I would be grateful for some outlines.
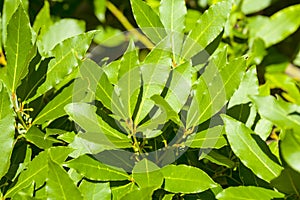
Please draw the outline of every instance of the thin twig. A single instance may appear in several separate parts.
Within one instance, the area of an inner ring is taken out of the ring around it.
[[[152,49],[154,46],[152,42],[146,37],[138,31],[135,28],[128,20],[118,8],[113,4],[109,1],[106,1],[106,6],[111,13],[115,16],[124,27],[125,28],[136,36],[140,42],[142,42],[147,48]]]

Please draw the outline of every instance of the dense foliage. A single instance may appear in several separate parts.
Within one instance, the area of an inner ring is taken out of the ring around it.
[[[113,1],[101,0],[70,1],[4,0],[1,6],[0,99],[0,193],[2,199],[165,199],[217,199],[221,200],[250,199],[264,200],[275,199],[300,199],[300,94],[299,87],[300,45],[299,41],[300,5],[297,1],[286,2],[266,0],[147,0]]]

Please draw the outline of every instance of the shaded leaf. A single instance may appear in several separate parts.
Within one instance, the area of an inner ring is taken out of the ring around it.
[[[299,195],[300,193],[300,181],[299,183],[300,177],[300,173],[297,172],[290,168],[291,167],[286,166],[284,170],[281,172],[280,176],[275,179],[271,181],[271,185],[273,186],[281,192],[283,192],[289,194],[295,194]]]

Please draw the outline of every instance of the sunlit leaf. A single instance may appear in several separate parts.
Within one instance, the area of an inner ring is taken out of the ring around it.
[[[121,169],[117,169],[113,168],[101,163],[98,161],[86,155],[77,158],[70,161],[65,164],[66,166],[74,169],[79,173],[92,180],[104,181],[123,180],[128,180],[129,176],[125,171]]]
[[[262,200],[271,200],[275,198],[283,198],[284,196],[284,194],[271,190],[259,187],[249,186],[241,186],[237,187],[230,187],[224,190],[215,197],[219,200],[241,200],[239,199],[255,200],[259,199]]]
[[[251,136],[251,134],[254,134],[253,131],[240,122],[228,116],[224,115],[222,117],[225,125],[226,133],[228,140],[233,151],[241,160],[243,164],[249,168],[260,178],[268,182],[269,182],[279,176],[283,168],[278,164],[271,160],[260,148],[256,142]]]
[[[14,126],[15,121],[14,118],[14,113],[12,107],[12,103],[11,103],[9,95],[6,89],[2,84],[0,81],[0,129],[2,133],[0,135],[0,141],[1,147],[0,154],[1,152],[0,163],[0,177],[3,177],[7,172],[9,168],[10,164],[10,158],[13,150],[14,142],[15,127]]]
[[[213,188],[218,186],[206,173],[199,169],[195,167],[183,165],[170,165],[165,167],[161,170],[164,176],[165,180],[165,182],[164,189],[170,192],[177,193],[198,193],[206,190],[210,188]]]
[[[158,15],[153,11],[151,7],[147,5],[145,1],[139,0],[132,0],[129,2],[131,2],[133,13],[137,23],[139,26],[143,31],[154,43],[158,43],[163,40],[163,39],[166,35],[163,24],[160,20]]]
[[[199,18],[195,27],[191,31],[187,37],[183,46],[182,53],[182,58],[187,60],[202,50],[218,36],[222,31],[226,21],[231,9],[231,1],[223,1],[213,5]]]

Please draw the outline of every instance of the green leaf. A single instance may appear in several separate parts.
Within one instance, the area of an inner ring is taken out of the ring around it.
[[[165,179],[165,184],[164,189],[167,191],[175,193],[197,193],[202,192],[210,188],[213,188],[218,186],[206,173],[199,169],[198,168],[184,165],[170,165],[161,169]]]
[[[242,12],[245,14],[249,14],[257,12],[262,10],[266,8],[271,5],[272,0],[244,0],[242,4]]]
[[[105,27],[101,26],[97,26],[96,29],[97,30],[99,31],[95,36],[93,41],[98,44],[102,45],[106,47],[115,47],[122,44],[122,43],[127,42],[127,39],[125,33],[120,30],[121,29],[114,28],[110,26]]]
[[[156,188],[150,187],[146,187],[148,188],[141,188],[141,189],[139,188],[129,192],[120,198],[120,200],[131,200],[135,199],[144,200],[148,200],[152,198],[152,195],[155,189]]]
[[[36,48],[32,43],[32,34],[29,19],[21,4],[16,11],[12,16],[8,24],[7,31],[7,36],[6,49],[5,47],[7,58],[7,64],[6,68],[7,72],[7,79],[6,83],[8,88],[15,94],[17,87],[21,84],[21,80],[25,77],[28,72],[29,63],[34,56],[36,52]]]
[[[230,187],[224,190],[215,197],[219,200],[241,200],[239,199],[255,200],[259,199],[262,200],[271,200],[275,198],[283,198],[285,195],[281,193],[271,190],[259,187],[249,186],[241,186],[237,187]]]
[[[160,3],[159,12],[160,10],[160,19],[165,28],[167,32],[177,32],[181,33],[182,32],[184,28],[185,16],[187,12],[187,11],[184,0],[162,0]]]
[[[86,59],[80,69],[80,74],[83,79],[88,81],[89,85],[88,89],[94,94],[94,98],[92,95],[91,100],[95,99],[101,101],[102,104],[107,108],[113,112],[113,114],[117,115],[122,118],[127,119],[123,112],[121,104],[112,84],[110,82],[107,76],[103,70],[93,61],[89,59]]]
[[[76,97],[80,96],[84,96],[84,94],[86,87],[85,85],[81,85],[81,88],[75,88],[74,84],[72,84],[66,88],[47,104],[41,111],[35,119],[34,118],[33,124],[42,124],[46,122],[49,124],[52,121],[62,116],[66,115],[64,108],[66,105],[75,101],[76,101]]]
[[[138,126],[136,130],[138,132],[142,132],[144,137],[148,138],[152,138],[156,137],[162,133],[160,126],[164,125],[167,121],[171,120],[177,124],[183,126],[181,121],[180,121],[178,113],[175,112],[171,107],[165,100],[164,98],[159,95],[155,95],[151,97],[151,98],[159,108],[155,113],[153,112],[150,119],[144,123]]]
[[[138,187],[134,184],[136,183],[131,182],[129,183],[128,184],[116,187],[112,187],[113,200],[118,200],[120,199],[125,195],[130,192],[135,191]]]
[[[158,43],[163,40],[163,39],[166,35],[163,24],[160,20],[159,16],[153,11],[151,7],[141,0],[130,0],[131,4],[133,13],[136,21],[138,25],[142,30],[154,43]]]
[[[196,54],[201,51],[217,37],[221,32],[230,13],[231,9],[231,1],[223,1],[213,5],[199,18],[195,27],[191,31],[188,35],[184,43],[182,51],[182,59],[188,59],[192,57]]]
[[[284,159],[292,168],[300,173],[300,163],[299,159],[300,153],[300,137],[299,132],[296,132],[292,130],[288,130],[285,135],[280,144],[281,150],[282,155]]]
[[[297,4],[283,9],[277,12],[271,16],[267,23],[263,24],[263,26],[257,26],[258,29],[255,30],[256,34],[256,37],[259,37],[263,39],[266,45],[266,47],[269,47],[283,40],[290,35],[296,31],[299,27],[300,23],[300,19],[298,15],[300,11],[300,4]]]
[[[113,168],[101,163],[98,161],[86,155],[84,155],[70,161],[65,164],[66,166],[74,169],[79,173],[83,175],[87,178],[92,180],[105,181],[106,181],[129,180],[129,175],[122,169]]]
[[[83,180],[80,185],[79,188],[85,200],[86,199],[96,199],[107,200],[111,200],[111,193],[110,184],[108,183],[94,183]]]
[[[44,1],[44,5],[43,7],[39,12],[36,17],[33,25],[33,29],[36,33],[40,33],[39,35],[41,36],[45,34],[45,32],[47,32],[52,25],[53,23],[51,19],[50,12],[50,6],[48,1]]]
[[[10,21],[12,16],[20,5],[26,10],[28,9],[28,0],[5,0],[3,4],[2,19],[2,29],[1,27],[2,33],[2,39],[4,44],[6,44],[7,32],[7,26],[9,22]]]
[[[241,57],[237,59],[233,60],[226,64],[226,53],[221,52],[210,62],[202,76],[200,78],[199,82],[195,91],[195,95],[193,99],[190,107],[187,114],[186,128],[191,128],[189,127],[195,126],[209,119],[215,114],[220,111],[233,94],[238,87],[243,76],[243,73],[246,66],[245,59]]]
[[[224,166],[228,168],[233,168],[235,167],[235,163],[231,160],[225,156],[221,154],[214,150],[210,149],[201,149],[201,154],[199,158],[199,160],[204,158],[207,159],[213,163]]]
[[[79,199],[83,199],[80,192],[65,170],[60,166],[59,165],[48,158],[48,174],[46,182],[46,186],[47,198],[52,199],[59,199],[70,200],[74,199],[75,200]]]
[[[91,32],[84,33],[65,40],[63,42],[56,45],[52,52],[55,58],[50,61],[48,68],[46,75],[45,73],[46,78],[45,82],[38,88],[37,93],[31,100],[32,100],[43,94],[51,89],[57,85],[70,74],[74,70],[80,65],[81,61],[85,54],[90,44],[95,33],[94,31],[89,31]],[[36,85],[41,83],[42,79],[40,79]]]
[[[14,116],[14,112],[12,108],[12,104],[8,93],[6,89],[2,84],[0,81],[0,128],[1,132],[0,136],[1,146],[0,154],[1,152],[0,163],[0,177],[3,177],[8,171],[10,164],[10,159],[12,152],[14,144],[14,140],[15,128],[14,126],[15,122]]]
[[[269,85],[271,89],[279,88],[285,91],[282,94],[284,98],[293,103],[297,103],[299,106],[300,102],[300,92],[297,86],[297,81],[296,81],[292,78],[286,74],[278,73],[274,73],[270,74],[268,72],[265,76],[266,81]]]
[[[154,105],[153,101],[150,99],[153,95],[157,94],[159,95],[163,90],[168,78],[170,71],[171,62],[170,53],[164,51],[158,47],[150,52],[141,65],[141,70],[143,82],[143,91],[142,98],[135,120],[135,124],[138,124],[149,112]]]
[[[138,58],[138,54],[137,50],[134,45],[133,41],[132,40],[129,44],[127,51],[125,52],[122,58],[120,63],[120,67],[118,75],[118,80],[119,78],[116,88],[117,92],[118,90],[118,95],[122,104],[123,109],[122,110],[125,116],[128,118],[123,120],[131,119],[137,102],[140,90],[141,84],[141,74],[140,69],[138,66],[139,63]]]
[[[105,23],[105,18],[106,4],[106,0],[93,0],[93,1],[95,12],[96,17],[100,20],[99,21],[103,23],[104,21]]]
[[[52,49],[57,45],[69,38],[75,37],[76,35],[83,34],[85,30],[85,22],[83,21],[78,20],[74,19],[61,19],[47,28],[49,30],[43,32],[40,36],[38,41],[38,45],[40,53],[44,56],[47,57],[54,55],[56,56],[55,52],[51,52]],[[68,27],[68,31],[62,31],[67,27]]]
[[[12,197],[24,188],[28,187],[34,180],[36,184],[36,187],[39,187],[44,184],[45,181],[47,176],[47,170],[48,166],[47,159],[47,154],[46,152],[42,152],[37,156],[29,163],[28,164],[27,169],[21,173],[14,187],[10,188],[5,195],[5,199],[6,198]]]
[[[273,128],[273,123],[268,120],[267,120],[263,118],[262,118],[256,123],[254,132],[259,135],[262,139],[262,140],[266,141],[269,136],[270,135]]]
[[[172,49],[174,62],[176,62],[181,50],[184,37],[183,31],[185,26],[185,18],[187,11],[184,0],[162,0],[160,3],[159,11],[160,15],[160,19],[170,39],[170,44]]]
[[[177,66],[176,67],[172,72],[172,77],[170,85],[168,87],[168,92],[165,98],[165,99],[174,110],[175,112],[179,112],[182,108],[186,102],[191,91],[192,85],[192,65],[190,62],[186,62],[182,64]]]
[[[65,146],[54,146],[56,147],[51,147],[51,148],[47,150],[48,154],[48,155],[52,160],[53,161],[58,164],[62,164],[68,157],[71,152],[74,151],[73,149]]]
[[[256,67],[254,66],[248,70],[243,78],[237,91],[236,90],[229,102],[228,108],[230,108],[236,105],[243,104],[245,104],[251,101],[248,96],[251,95],[258,95],[258,80],[256,71]]]
[[[94,154],[107,149],[124,148],[131,148],[131,140],[124,134],[113,128],[103,120],[103,119],[96,115],[96,107],[89,104],[81,103],[74,103],[66,106],[65,109],[69,116],[81,127],[87,132],[83,133],[76,134],[74,141],[69,145],[76,149],[76,152],[82,154],[83,152],[88,153],[92,153]]]
[[[226,134],[231,147],[236,156],[239,157],[243,164],[249,168],[260,178],[268,182],[277,177],[278,177],[283,168],[279,165],[273,161],[262,151],[256,142],[251,136],[251,134],[254,134],[253,131],[240,122],[228,116],[224,115],[223,114],[222,118],[225,124]]]
[[[188,137],[185,143],[186,145],[192,148],[214,148],[218,149],[222,147],[227,145],[227,142],[223,134],[225,134],[225,130],[223,126],[217,126],[213,127],[197,133]]]
[[[56,143],[61,143],[61,141],[55,139],[50,137],[47,137],[40,129],[35,126],[31,126],[30,128],[25,135],[26,140],[34,144],[38,147],[42,149],[46,149],[52,147],[53,144]]]
[[[160,169],[157,165],[150,161],[145,158],[137,163],[134,167],[132,171],[132,177],[134,181],[138,184],[140,188],[145,188],[149,187],[158,188],[162,185],[163,181],[163,176],[161,172],[160,173]]]
[[[287,194],[294,194],[299,195],[300,193],[300,181],[299,183],[300,177],[300,173],[298,173],[289,167],[287,165],[284,170],[281,172],[280,176],[275,179],[271,181],[271,185],[273,186],[281,192],[283,192]]]
[[[187,12],[185,19],[185,28],[184,32],[186,33],[192,30],[196,25],[198,20],[202,14],[200,11],[192,9],[188,9]]]
[[[277,126],[283,129],[293,129],[297,132],[299,132],[300,130],[300,120],[299,116],[295,115],[292,115],[292,113],[297,111],[297,106],[294,104],[288,103],[281,100],[276,100],[275,97],[269,96],[263,97],[255,96],[250,97],[255,104],[257,108],[260,115],[273,123]]]

